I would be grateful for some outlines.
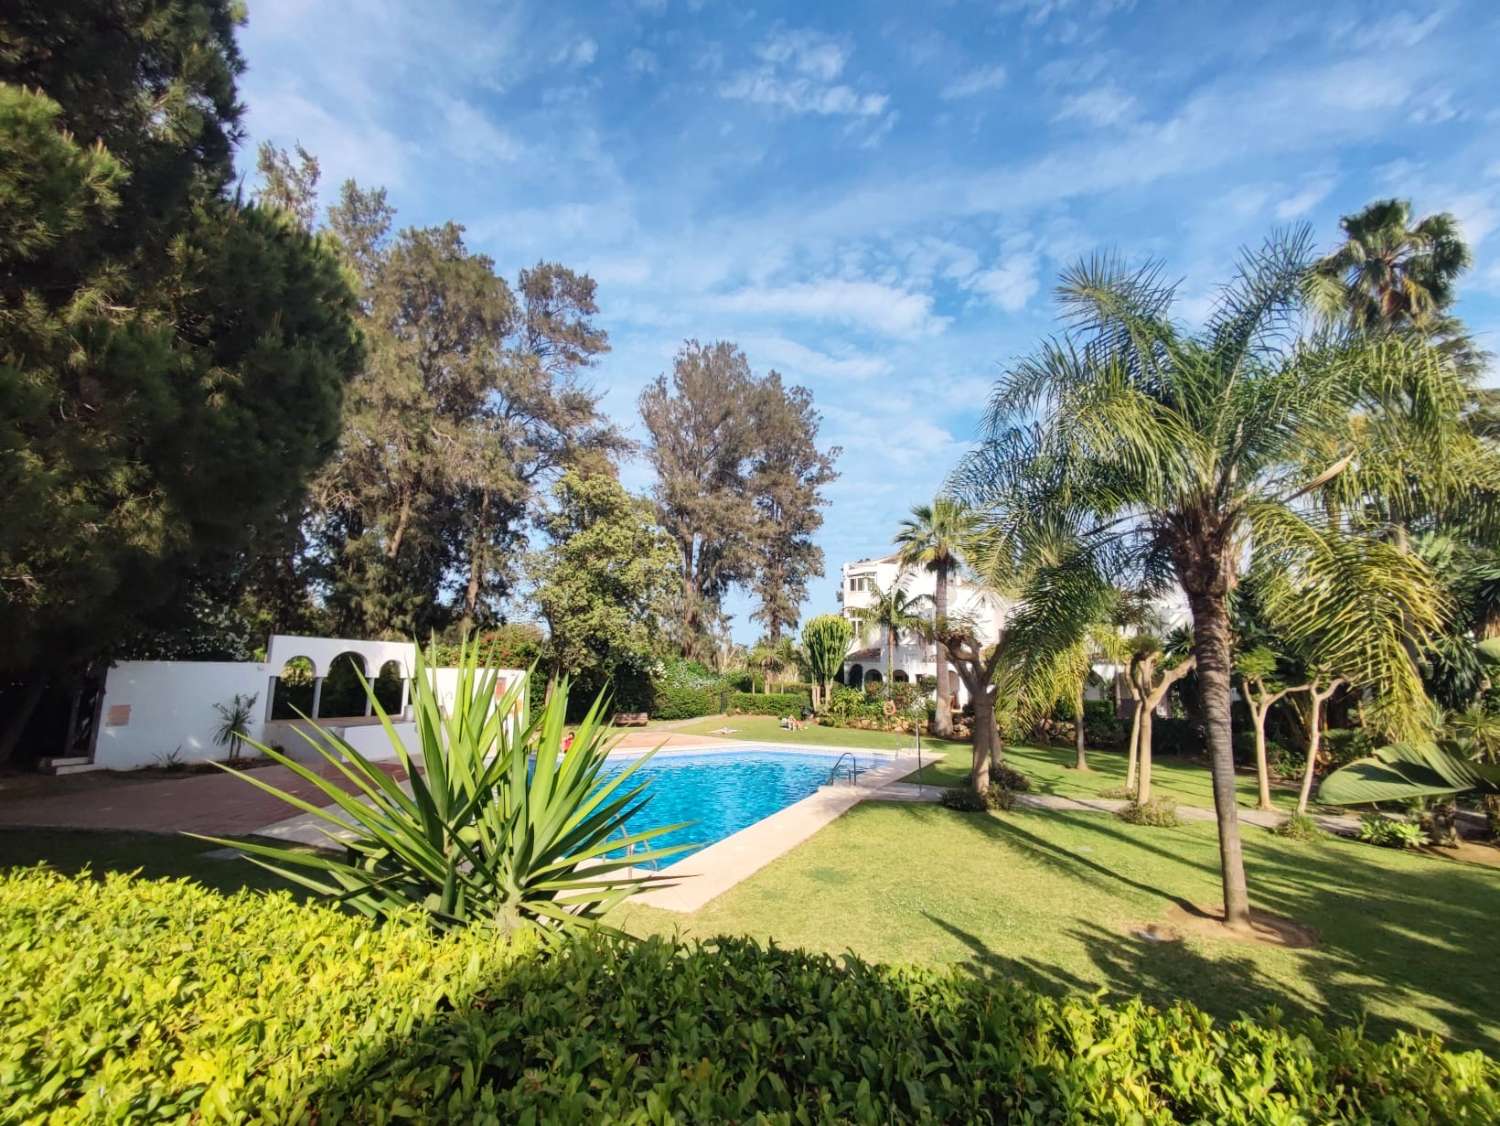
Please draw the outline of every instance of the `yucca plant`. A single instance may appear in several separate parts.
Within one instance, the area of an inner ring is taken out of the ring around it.
[[[646,782],[636,775],[649,753],[604,778],[610,741],[600,721],[607,699],[597,698],[565,751],[563,734],[569,683],[561,680],[538,715],[528,712],[526,677],[497,696],[495,672],[480,669],[479,645],[462,645],[452,707],[441,709],[427,660],[417,653],[412,690],[420,758],[413,759],[367,682],[366,690],[408,779],[401,784],[333,732],[315,726],[301,735],[354,788],[352,793],[271,747],[258,749],[318,789],[331,804],[323,808],[247,773],[230,772],[326,824],[330,842],[345,853],[294,850],[266,844],[205,838],[239,849],[257,864],[315,892],[339,900],[378,920],[415,905],[441,930],[486,921],[508,931],[528,921],[557,933],[592,927],[628,895],[666,881],[642,870],[690,846],[656,848],[650,843],[682,825],[631,831],[626,822],[647,804]]]

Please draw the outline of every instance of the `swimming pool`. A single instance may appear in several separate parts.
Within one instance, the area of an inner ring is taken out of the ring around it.
[[[632,777],[648,783],[649,803],[626,823],[631,832],[687,821],[693,823],[650,842],[648,847],[659,848],[688,844],[694,846],[663,861],[670,865],[809,796],[826,783],[840,755],[832,753],[777,751],[749,748],[701,753],[663,753],[656,756]],[[875,760],[861,756],[856,766],[861,773],[875,765]],[[625,768],[627,761],[605,768],[605,777]],[[848,758],[839,768],[839,778],[846,781]]]

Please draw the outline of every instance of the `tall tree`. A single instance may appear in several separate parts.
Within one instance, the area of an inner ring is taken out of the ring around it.
[[[956,498],[940,495],[929,504],[914,506],[911,517],[903,521],[895,540],[903,567],[923,567],[934,574],[934,613],[937,618],[948,618],[948,583],[960,566],[967,545],[974,535],[973,515]],[[936,643],[936,690],[937,696],[934,729],[937,736],[948,737],[952,732],[948,654],[945,645],[939,639]]]
[[[457,224],[390,233],[393,214],[383,191],[365,191],[350,181],[330,213],[330,223],[363,287],[364,326],[371,358],[351,389],[338,456],[320,482],[310,521],[322,560],[326,598],[338,629],[370,633],[424,633],[456,622],[481,626],[493,621],[517,576],[513,566],[539,486],[568,466],[599,469],[624,443],[597,411],[598,397],[577,378],[608,343],[591,319],[596,313],[593,280],[548,262],[521,272],[516,292],[497,274],[490,258],[469,251]]]
[[[630,495],[611,474],[566,472],[552,489],[555,509],[542,519],[550,544],[527,559],[535,587],[536,604],[549,627],[547,650],[554,674],[567,676],[583,687],[588,700],[613,679],[641,675],[661,653],[661,619],[670,607],[676,576],[675,553],[668,537],[655,525],[651,501]]]
[[[264,206],[279,208],[291,215],[304,230],[312,230],[316,222],[320,168],[317,158],[298,143],[295,147],[295,157],[269,142],[262,142],[257,153],[257,170],[262,178],[262,185],[257,195],[257,202]]]
[[[815,709],[821,709],[825,705],[830,684],[838,677],[854,634],[853,625],[841,614],[824,614],[811,619],[802,629],[803,648],[807,655],[813,682],[813,704]]]
[[[0,748],[6,754],[46,680],[105,656],[189,597],[195,582],[257,554],[256,531],[298,503],[303,487],[334,445],[343,386],[361,358],[351,296],[332,246],[272,213],[230,199],[231,149],[239,134],[235,79],[242,65],[233,39],[237,5],[213,0],[23,3],[0,14],[0,195],[6,199],[0,245],[0,631],[5,637],[0,675],[28,686]]]
[[[1310,244],[1306,233],[1274,238],[1261,251],[1247,254],[1202,332],[1189,334],[1171,320],[1172,287],[1160,283],[1158,265],[1130,271],[1111,258],[1087,260],[1064,275],[1059,292],[1070,331],[1009,371],[995,391],[984,440],[960,474],[970,497],[1000,527],[1013,529],[1066,512],[1078,523],[1087,561],[1112,578],[1174,579],[1187,596],[1193,624],[1193,647],[1211,762],[1227,925],[1249,926],[1249,906],[1237,820],[1230,714],[1232,647],[1228,602],[1246,550],[1280,553],[1312,597],[1335,599],[1374,590],[1404,609],[1402,622],[1364,616],[1380,599],[1351,599],[1327,644],[1380,689],[1388,727],[1410,729],[1422,709],[1421,687],[1406,647],[1436,620],[1432,579],[1424,566],[1364,534],[1347,496],[1374,497],[1393,479],[1392,461],[1418,441],[1431,457],[1415,483],[1402,471],[1405,496],[1448,493],[1466,483],[1458,410],[1461,381],[1443,357],[1420,341],[1297,331]],[[1404,414],[1402,432],[1362,425],[1368,410],[1399,394],[1419,401],[1423,408]]]
[[[654,492],[660,522],[678,545],[682,591],[676,632],[685,656],[707,659],[713,651],[712,631],[720,620],[722,599],[732,586],[750,586],[761,600],[757,616],[775,637],[795,623],[808,578],[821,573],[822,556],[809,537],[821,524],[822,487],[832,480],[836,450],[820,451],[816,444],[818,417],[804,388],[784,388],[778,373],[756,379],[743,352],[727,341],[705,345],[689,340],[677,353],[670,376],[662,374],[640,395],[640,411],[650,439],[645,450],[656,473]]]
[[[837,477],[834,467],[840,449],[820,450],[816,443],[820,422],[809,391],[801,387],[784,387],[780,375],[773,371],[760,383],[755,421],[757,453],[753,456],[749,482],[756,513],[756,571],[750,587],[759,604],[751,617],[764,625],[772,642],[781,642],[784,631],[796,627],[810,579],[823,574],[823,551],[813,543],[812,536],[822,525],[823,488]]]

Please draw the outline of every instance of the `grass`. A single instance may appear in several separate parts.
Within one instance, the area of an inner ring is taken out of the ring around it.
[[[933,805],[866,802],[691,916],[631,904],[621,910],[624,925],[638,933],[746,934],[787,945],[898,962],[960,962],[1053,991],[1105,991],[1161,1001],[1181,996],[1222,1017],[1275,1005],[1286,1013],[1344,1023],[1366,1018],[1373,1031],[1404,1027],[1440,1032],[1460,1043],[1500,1053],[1500,962],[1492,957],[1494,922],[1500,907],[1500,874],[1478,866],[1335,841],[1304,845],[1247,825],[1244,829],[1248,876],[1255,905],[1315,927],[1321,942],[1305,951],[1194,935],[1166,944],[1136,935],[1140,924],[1172,922],[1173,909],[1220,902],[1216,838],[1212,823],[1165,829],[1135,828],[1101,813],[962,814]]]
[[[1126,761],[1121,752],[1090,750],[1090,770],[1082,773],[1073,769],[1073,748],[1018,746],[1006,749],[1006,759],[1032,779],[1034,792],[1071,797],[1093,797],[1124,786]],[[734,728],[734,738],[767,743],[793,743],[892,750],[913,748],[913,735],[815,726],[796,731],[782,730],[776,717],[742,716],[713,716],[685,725],[673,725],[673,733],[707,735],[725,727]],[[1180,804],[1212,808],[1211,777],[1206,763],[1182,758],[1156,757],[1153,761],[1153,795],[1173,798]],[[968,743],[924,737],[921,746],[939,760],[906,780],[930,785],[953,786],[966,785],[972,753]],[[1237,776],[1240,804],[1251,808],[1258,803],[1258,790],[1253,772]],[[1297,793],[1293,786],[1272,787],[1273,804],[1288,811],[1295,808]]]

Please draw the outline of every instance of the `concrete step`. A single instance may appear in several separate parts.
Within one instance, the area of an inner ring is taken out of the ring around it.
[[[89,772],[102,769],[86,756],[74,757],[52,757],[40,759],[39,770],[43,773],[54,775],[62,775]]]

